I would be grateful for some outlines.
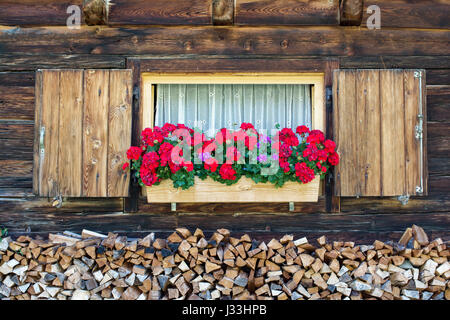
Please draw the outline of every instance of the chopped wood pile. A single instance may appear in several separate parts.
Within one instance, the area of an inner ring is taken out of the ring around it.
[[[450,299],[450,264],[448,260],[450,251],[440,238],[430,242],[423,229],[415,225],[406,230],[398,243],[376,241],[371,245],[357,245],[353,242],[329,241],[323,236],[311,242],[305,238],[294,239],[292,235],[285,235],[280,240],[273,239],[267,243],[254,240],[247,235],[238,238],[232,237],[227,229],[219,229],[208,240],[199,228],[192,234],[187,228],[179,228],[166,239],[156,238],[152,233],[142,239],[132,239],[112,233],[105,235],[85,230],[79,235],[68,232],[61,234],[50,234],[48,241],[21,236],[14,241],[9,237],[0,240],[0,298],[21,300],[48,299],[96,300],[105,299],[144,300],[166,299],[191,300],[213,299],[296,300],[358,300],[362,299],[405,300],[415,299],[432,300]]]

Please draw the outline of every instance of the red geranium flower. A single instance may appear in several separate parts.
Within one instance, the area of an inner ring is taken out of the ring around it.
[[[236,172],[232,167],[230,164],[223,164],[220,169],[219,172],[220,175],[222,179],[227,180],[236,180]]]
[[[324,142],[325,138],[323,132],[319,130],[312,130],[306,140],[307,143],[311,143],[314,144]]]
[[[292,130],[293,129],[287,128],[283,128],[280,133],[280,140],[290,146],[297,146],[299,143],[299,141],[297,137]]]
[[[280,148],[280,157],[287,158],[291,156],[292,152],[292,151],[288,144],[282,144]]]
[[[145,167],[149,169],[150,170],[157,170],[155,169],[159,167],[159,162],[160,158],[157,153],[158,152],[153,151],[145,154],[143,157],[142,167]]]
[[[307,183],[313,180],[314,178],[314,170],[308,167],[306,163],[302,162],[303,163],[296,163],[295,165],[296,175],[299,179],[301,181],[304,183]]]
[[[328,158],[328,162],[332,165],[334,166],[338,165],[339,161],[339,155],[335,152],[334,152],[330,154]]]
[[[300,135],[309,134],[310,131],[308,127],[303,125],[296,127],[296,133]]]
[[[325,148],[325,149],[328,153],[332,153],[335,152],[336,145],[334,141],[330,140],[325,140],[324,144]]]
[[[129,163],[127,162],[123,164],[122,169],[122,170],[126,170],[129,166]]]
[[[240,128],[244,130],[253,129],[255,129],[253,125],[254,124],[249,123],[245,123],[245,122],[241,124]]]
[[[143,151],[141,147],[138,147],[132,146],[128,149],[127,154],[127,158],[130,160],[139,160],[140,157]]]
[[[158,152],[159,156],[160,154],[161,166],[166,166],[167,164],[171,159],[171,154],[172,150],[174,147],[173,145],[167,142],[165,142],[160,145]]]

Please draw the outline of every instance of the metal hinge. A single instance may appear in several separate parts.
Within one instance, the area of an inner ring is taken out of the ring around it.
[[[57,195],[53,198],[52,202],[52,206],[57,208],[61,208],[62,207],[63,199],[62,201],[62,197],[59,193],[59,195]]]
[[[45,151],[44,139],[45,133],[45,127],[41,127],[40,132],[39,147],[41,156],[42,155],[44,155]]]
[[[408,195],[402,195],[398,197],[398,199],[401,203],[402,205],[406,205],[408,203],[410,196]]]
[[[419,114],[418,117],[419,122],[415,127],[415,137],[418,141],[419,140],[423,139],[423,114]]]
[[[292,212],[296,209],[295,208],[294,202],[289,202],[289,211]]]
[[[422,78],[422,72],[420,71],[415,71],[414,73],[414,77],[417,78]]]

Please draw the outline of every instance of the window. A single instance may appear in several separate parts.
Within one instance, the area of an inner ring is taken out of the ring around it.
[[[251,122],[259,129],[272,130],[277,123],[282,127],[288,127],[295,128],[301,124],[324,131],[324,108],[323,97],[324,93],[323,80],[323,74],[319,73],[314,74],[296,73],[279,74],[275,73],[241,74],[219,74],[215,73],[205,74],[177,74],[143,73],[143,127],[161,126],[165,123],[183,123],[188,126],[199,128],[211,135],[224,126],[231,129],[239,128],[241,122]]]

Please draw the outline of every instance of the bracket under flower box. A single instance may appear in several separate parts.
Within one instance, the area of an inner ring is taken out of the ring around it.
[[[146,187],[147,199],[149,203],[163,203],[202,202],[317,202],[318,200],[320,181],[320,177],[318,174],[313,180],[306,184],[290,181],[286,182],[281,188],[277,188],[271,183],[256,183],[252,180],[246,177],[241,177],[237,183],[229,186],[215,181],[208,177],[204,181],[195,176],[195,184],[186,190],[174,188],[172,180],[164,180],[158,185],[154,185],[150,187]]]

